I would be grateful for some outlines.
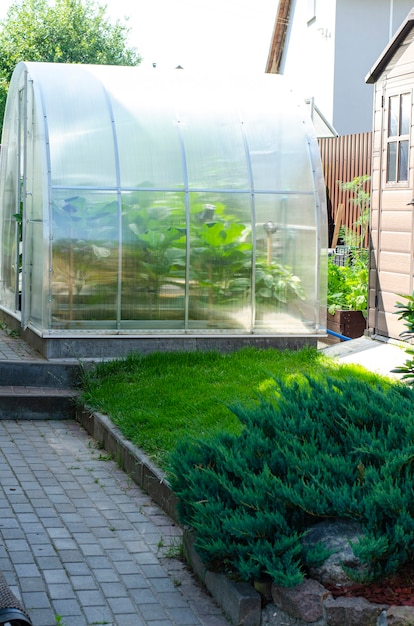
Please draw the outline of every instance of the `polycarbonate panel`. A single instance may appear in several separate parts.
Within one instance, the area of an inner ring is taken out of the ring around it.
[[[236,104],[231,96],[225,98],[219,96],[216,91],[206,88],[202,89],[202,95],[190,85],[183,84],[180,96],[179,114],[180,126],[184,143],[189,184],[190,188],[207,189],[250,189],[250,184],[248,166],[241,122]]]
[[[166,72],[138,68],[20,63],[10,86],[0,181],[1,241],[1,307],[12,310],[18,299],[18,248],[16,215],[20,210],[19,186],[25,183],[23,260],[24,274],[24,320],[43,333],[62,329],[136,332],[305,334],[317,330],[324,290],[319,281],[320,253],[326,242],[326,222],[323,180],[316,140],[310,131],[304,106],[298,106],[281,77],[266,75],[245,81],[232,77],[192,76],[181,70]],[[23,88],[20,112],[27,116],[26,130],[18,122],[18,92]],[[27,158],[19,148],[19,136]]]
[[[113,131],[110,112],[104,86],[87,70],[87,66],[69,65],[62,72],[62,66],[51,64],[35,65],[35,76],[41,85],[41,95],[46,116],[45,121],[48,133],[51,167],[51,181],[52,185],[75,186],[107,187],[116,185],[116,167],[114,149]]]
[[[186,234],[185,193],[142,192],[124,193],[122,197],[123,214],[122,221],[123,242],[122,247],[122,292],[121,296],[123,321],[137,320],[138,327],[157,328],[175,328],[184,326],[185,312],[187,239]]]
[[[69,196],[67,190],[55,191],[53,198],[52,213],[53,224],[52,265],[53,274],[52,293],[52,327],[74,327],[75,321],[78,327],[82,327],[82,321],[96,322],[98,328],[102,320],[113,321],[117,318],[118,275],[119,267],[119,219],[117,194],[98,192],[87,192],[74,196]]]
[[[189,301],[189,328],[195,328],[201,331],[231,329],[241,332],[251,329],[252,312],[251,307],[251,278],[253,254],[251,212],[251,200],[248,194],[223,194],[218,198],[212,194],[195,194],[191,195],[190,248]]]
[[[246,98],[241,99],[242,118],[249,148],[253,179],[254,189],[267,191],[310,191],[314,188],[313,171],[308,148],[307,138],[302,120],[305,113],[298,105],[288,91],[284,91],[283,96],[278,92],[277,83],[269,83],[269,92],[266,96],[256,100],[254,106],[245,107]]]
[[[313,194],[277,193],[269,194],[255,193],[256,221],[258,230],[265,234],[267,228],[275,229],[277,233],[275,239],[280,240],[282,245],[285,238],[286,229],[291,225],[315,228],[316,224],[316,209],[314,205],[314,201]],[[286,249],[286,244],[282,247]]]
[[[33,246],[29,256],[32,262],[30,274],[26,276],[25,284],[28,286],[24,291],[24,309],[28,311],[26,322],[29,322],[38,327],[47,327],[48,322],[47,317],[47,305],[48,285],[46,279],[47,275],[44,270],[44,265],[48,249],[44,236],[44,226],[42,222],[37,222],[31,221],[27,226],[27,236],[31,241]]]
[[[112,76],[107,88],[111,95],[119,151],[120,179],[122,187],[183,188],[184,184],[183,160],[174,104],[174,97],[170,86],[163,83],[163,90],[159,86],[159,75],[155,71],[147,77],[148,82],[144,91],[123,72],[117,73]],[[160,97],[160,92],[168,93],[168,97]],[[157,85],[152,84],[158,75]]]
[[[33,92],[29,84],[28,95],[28,104],[27,108],[29,120],[28,124],[31,141],[27,143],[28,153],[26,159],[26,167],[27,171],[26,180],[25,217],[24,223],[25,229],[25,246],[23,281],[24,298],[22,315],[24,326],[29,322],[47,328],[50,324],[48,317],[49,276],[49,215],[44,211],[45,203],[47,207],[48,196],[47,181],[42,174],[45,161],[45,145],[43,140],[43,134],[36,123],[37,117],[36,105],[33,101]]]
[[[16,105],[13,109],[10,101],[6,109],[3,128],[1,156],[0,183],[0,206],[1,228],[0,262],[1,278],[1,303],[7,310],[15,311],[16,291],[16,286],[18,279],[18,264],[17,231],[18,227],[15,217],[19,210],[19,164],[18,153],[19,131],[18,123],[19,107],[19,85],[15,85],[11,89],[10,97],[15,99]]]
[[[256,330],[271,330],[275,332],[308,332],[308,323],[314,320],[315,284],[317,268],[318,236],[314,222],[307,225],[301,222],[301,215],[315,212],[313,195],[255,194],[256,218],[256,241],[255,292]]]

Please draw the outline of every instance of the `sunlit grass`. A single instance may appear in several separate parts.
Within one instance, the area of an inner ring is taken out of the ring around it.
[[[275,378],[299,377],[307,374],[318,377],[334,372],[339,376],[353,376],[365,379],[368,383],[380,377],[355,366],[342,366],[311,347],[296,351],[261,350],[247,348],[239,351],[226,354],[215,352],[167,352],[144,355],[133,354],[124,359],[99,364],[85,376],[82,401],[92,408],[107,414],[129,440],[142,449],[160,466],[165,466],[169,453],[183,435],[207,436],[219,431],[236,432],[242,427],[228,407],[236,401],[249,402],[257,401],[259,395],[274,395]]]

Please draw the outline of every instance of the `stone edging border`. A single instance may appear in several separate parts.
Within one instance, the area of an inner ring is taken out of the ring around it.
[[[325,626],[329,624],[333,626],[408,626],[414,625],[414,609],[410,607],[392,606],[373,604],[362,598],[341,598],[334,600],[329,592],[315,581],[309,580],[292,589],[288,589],[272,586],[273,601],[277,597],[277,606],[269,605],[262,611],[260,594],[249,584],[232,581],[222,574],[208,571],[194,549],[194,539],[191,532],[184,530],[183,539],[184,556],[194,572],[202,582],[230,620],[234,626],[278,626],[282,624],[301,626]],[[149,458],[144,452],[129,442],[107,416],[98,412],[93,412],[80,405],[76,408],[75,419],[114,459],[122,470],[158,504],[171,519],[178,524],[176,508],[177,498],[170,488],[166,476]],[[309,609],[312,616],[307,622],[306,616]],[[327,612],[331,618],[326,622]],[[277,610],[271,616],[272,608]],[[321,589],[314,589],[317,584]]]

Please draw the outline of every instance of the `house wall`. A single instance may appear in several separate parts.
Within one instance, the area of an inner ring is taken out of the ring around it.
[[[413,6],[413,0],[293,0],[290,19],[280,71],[288,77],[296,91],[305,98],[314,97],[316,104],[340,135],[372,131],[372,109],[373,91],[372,86],[365,83],[365,76]],[[310,8],[314,6],[314,16],[310,19]]]
[[[333,91],[335,46],[335,7],[336,3],[331,0],[316,0],[312,2],[305,0],[292,0],[289,24],[281,63],[280,72],[286,76],[303,99],[314,97],[316,104],[328,121],[332,124],[333,114]],[[315,6],[314,12],[309,8]]]
[[[364,79],[368,69],[372,66],[387,43],[389,32],[389,0],[337,0],[337,7],[335,29],[336,37],[333,95],[333,124],[339,134],[358,133],[369,131],[372,127],[372,110],[373,90],[372,85],[366,85]],[[407,13],[408,9],[404,11],[403,18]]]
[[[409,204],[414,194],[414,99],[412,94],[408,181],[391,184],[386,182],[388,107],[388,98],[392,95],[404,93],[413,93],[414,77],[414,39],[412,31],[386,68],[375,85],[374,106],[374,120],[372,174],[371,221],[371,263],[368,326],[369,333],[398,339],[405,327],[396,314],[396,301],[402,301],[401,294],[411,294],[413,289],[413,205]]]

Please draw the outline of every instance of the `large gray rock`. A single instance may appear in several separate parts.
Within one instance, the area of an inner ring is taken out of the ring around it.
[[[367,601],[365,598],[340,598],[336,599],[328,598],[325,604],[325,609],[326,621],[329,626],[378,626],[381,614],[387,609],[387,605],[374,604]]]
[[[309,623],[305,622],[301,619],[290,616],[289,614],[273,604],[269,604],[262,609],[260,626],[309,626]],[[328,626],[326,621],[323,616],[321,619],[316,622],[312,622],[310,626]]]
[[[344,572],[343,566],[356,574],[362,574],[366,571],[362,563],[354,554],[351,544],[356,543],[362,538],[362,528],[358,523],[344,519],[338,519],[336,520],[321,522],[313,526],[307,533],[303,541],[303,545],[305,552],[309,548],[313,547],[317,544],[322,544],[331,554],[320,566],[312,567],[309,572],[309,576],[323,584],[350,585],[352,582],[351,578]]]
[[[275,605],[287,613],[289,616],[303,620],[306,623],[315,623],[323,617],[323,603],[330,595],[328,591],[315,580],[305,579],[303,583],[290,588],[272,585],[272,597]]]
[[[388,609],[386,614],[387,620],[385,623],[389,626],[413,626],[414,622],[414,607],[406,606],[393,606]]]

